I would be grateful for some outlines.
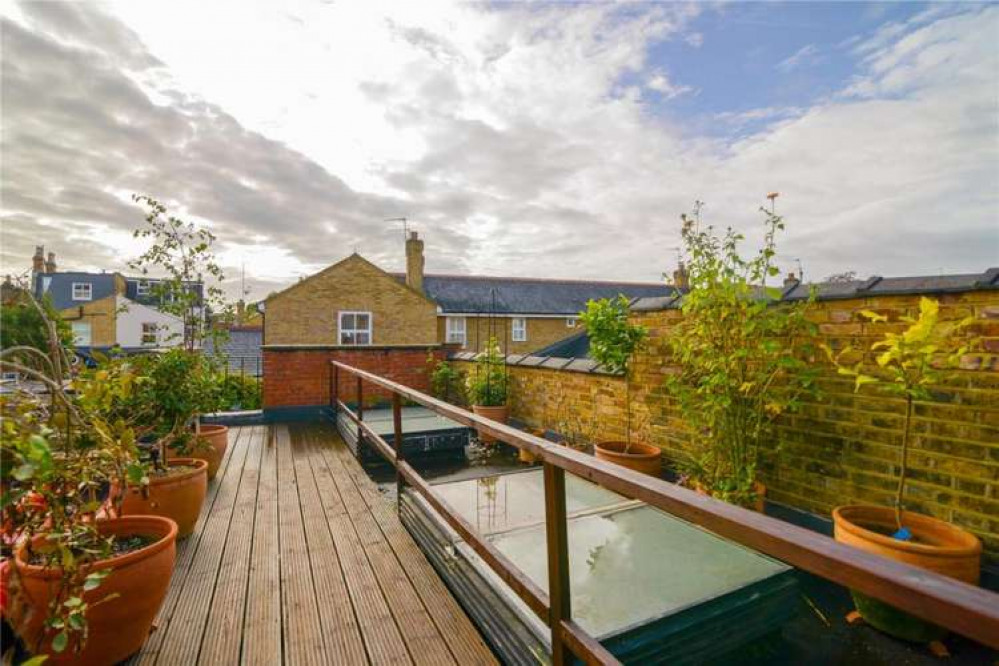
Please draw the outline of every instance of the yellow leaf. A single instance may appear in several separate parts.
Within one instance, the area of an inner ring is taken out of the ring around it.
[[[860,315],[874,322],[887,322],[887,317],[870,310],[864,310],[860,312]]]

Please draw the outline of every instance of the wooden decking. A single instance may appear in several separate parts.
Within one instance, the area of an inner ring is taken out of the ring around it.
[[[212,482],[195,533],[178,544],[177,560],[171,586],[152,634],[132,664],[346,664],[488,664],[496,661],[480,636],[400,523],[392,503],[381,496],[332,428],[318,423],[230,428],[229,447],[216,480]]]

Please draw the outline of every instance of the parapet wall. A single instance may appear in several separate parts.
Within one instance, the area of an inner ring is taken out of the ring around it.
[[[973,316],[977,321],[962,334],[981,340],[981,353],[967,354],[941,385],[932,388],[935,401],[916,405],[909,459],[909,477],[905,501],[908,508],[953,522],[977,534],[984,542],[988,558],[999,561],[999,289],[986,289],[930,294],[940,302],[942,318],[957,319]],[[823,398],[780,420],[777,440],[761,461],[761,474],[772,500],[825,515],[835,506],[854,502],[891,505],[897,479],[903,423],[903,401],[865,391],[855,394],[850,378],[839,376],[825,360],[820,361],[827,370],[820,379]],[[532,426],[555,429],[569,416],[589,429],[590,440],[623,439],[626,410],[623,378],[603,372],[593,361],[509,356],[511,415]],[[661,447],[668,461],[677,459],[691,440],[663,387],[664,376],[672,370],[665,343],[671,327],[682,314],[664,303],[665,309],[648,308],[632,316],[651,331],[649,343],[634,361],[632,419],[638,438]],[[886,330],[902,330],[901,315],[918,315],[919,293],[823,300],[816,303],[810,313],[825,343],[836,345],[848,340],[880,338]],[[890,318],[887,324],[871,324],[859,315],[861,310],[873,310]],[[471,353],[454,355],[457,368],[469,371]]]

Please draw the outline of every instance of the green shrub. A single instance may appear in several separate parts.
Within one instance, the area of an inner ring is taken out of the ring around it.
[[[502,406],[506,404],[507,396],[508,380],[506,369],[505,358],[496,339],[490,338],[484,351],[477,356],[474,370],[466,377],[466,385],[468,398],[474,405],[483,406]]]

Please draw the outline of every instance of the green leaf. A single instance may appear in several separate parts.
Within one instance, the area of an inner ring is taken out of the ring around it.
[[[60,653],[64,651],[68,644],[69,636],[65,630],[57,634],[53,639],[52,644],[52,648],[55,652]]]

